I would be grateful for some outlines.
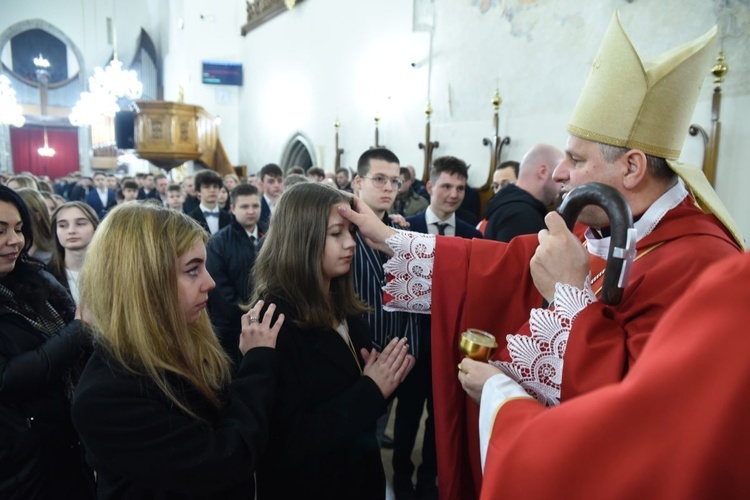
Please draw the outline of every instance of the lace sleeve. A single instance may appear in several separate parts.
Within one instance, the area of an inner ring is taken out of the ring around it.
[[[384,265],[385,272],[393,277],[382,288],[392,298],[384,304],[385,311],[403,311],[429,314],[431,306],[432,273],[433,269],[436,238],[432,235],[405,231],[399,231],[385,241],[395,254]]]
[[[508,335],[506,339],[511,362],[490,362],[523,387],[527,392],[541,403],[549,407],[559,405],[560,398],[564,356],[569,335],[574,321],[581,311],[597,300],[591,288],[590,274],[582,290],[570,285],[555,284],[554,309],[532,309],[529,322],[530,336],[520,334]]]

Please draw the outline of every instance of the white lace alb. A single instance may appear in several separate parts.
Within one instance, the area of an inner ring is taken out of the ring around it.
[[[386,244],[394,251],[394,255],[384,264],[384,271],[394,277],[382,288],[385,292],[392,296],[393,300],[384,305],[384,311],[402,311],[424,313],[429,313],[431,307],[432,275],[434,260],[436,237],[432,235],[407,231],[398,231],[386,240]]]
[[[591,288],[591,277],[589,273],[583,290],[569,285],[556,284],[554,309],[535,309],[531,311],[529,324],[531,336],[514,334],[506,336],[511,362],[492,362],[545,406],[554,406],[560,403],[563,363],[568,338],[574,320],[583,309],[597,300]],[[400,231],[385,241],[394,252],[394,256],[386,262],[384,269],[394,277],[383,289],[395,299],[383,307],[387,310],[428,313],[431,306],[432,276],[435,248],[435,236],[405,231]],[[665,215],[683,201],[688,194],[682,183],[678,182],[651,205],[635,224],[638,241],[651,233]],[[588,251],[592,254],[606,259],[611,238],[595,239],[588,229],[586,233]]]
[[[563,361],[568,339],[574,320],[585,307],[597,301],[591,287],[590,273],[582,290],[570,285],[557,283],[554,298],[555,309],[544,309],[538,308],[531,311],[529,325],[531,336],[517,334],[507,335],[506,340],[511,362],[489,361],[521,385],[530,395],[547,407],[559,405],[562,380]]]

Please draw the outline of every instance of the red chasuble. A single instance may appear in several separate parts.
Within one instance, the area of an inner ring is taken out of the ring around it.
[[[531,279],[529,262],[538,244],[536,235],[516,237],[508,245],[492,241],[437,237],[432,294],[432,341],[433,381],[439,486],[441,499],[474,499],[478,497],[482,478],[478,445],[478,406],[466,396],[458,381],[456,366],[462,357],[458,347],[459,334],[469,328],[478,328],[494,334],[500,346],[496,359],[508,360],[505,335],[530,332],[527,323],[531,309],[542,305],[542,300]],[[652,329],[665,310],[682,294],[700,272],[719,259],[739,253],[740,249],[715,218],[700,211],[689,197],[664,216],[655,229],[638,243],[637,249],[642,256],[633,265],[629,283],[619,306],[613,307],[598,303],[588,306],[574,321],[565,354],[561,392],[561,402],[621,380],[638,357]],[[603,268],[603,260],[592,257],[591,271],[594,276]],[[593,284],[594,291],[600,286],[599,282]]]
[[[497,413],[488,452],[481,498],[569,499],[594,498],[750,498],[750,425],[750,399],[747,394],[750,383],[748,312],[750,301],[750,253],[720,262],[692,283],[690,289],[666,312],[624,380],[590,392],[549,410],[533,400],[514,400],[506,402]]]

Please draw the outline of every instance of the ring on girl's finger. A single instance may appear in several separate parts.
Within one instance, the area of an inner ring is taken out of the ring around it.
[[[465,374],[467,373],[465,369],[464,369],[460,363],[457,366],[458,370],[463,373]]]
[[[260,319],[256,316],[253,316],[249,318],[250,323],[257,323],[259,320]]]

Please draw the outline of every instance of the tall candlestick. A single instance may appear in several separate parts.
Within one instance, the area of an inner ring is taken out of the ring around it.
[[[424,156],[423,179],[426,182],[428,178],[431,166],[433,150],[434,149],[439,147],[439,141],[430,141],[431,128],[430,121],[433,110],[429,101],[428,100],[425,112],[426,117],[425,136],[426,138],[424,143],[419,143],[418,147],[424,150]]]
[[[339,121],[338,116],[334,122],[335,134],[335,170],[341,169],[341,157],[344,153],[344,149],[339,147],[339,129],[341,125]]]

